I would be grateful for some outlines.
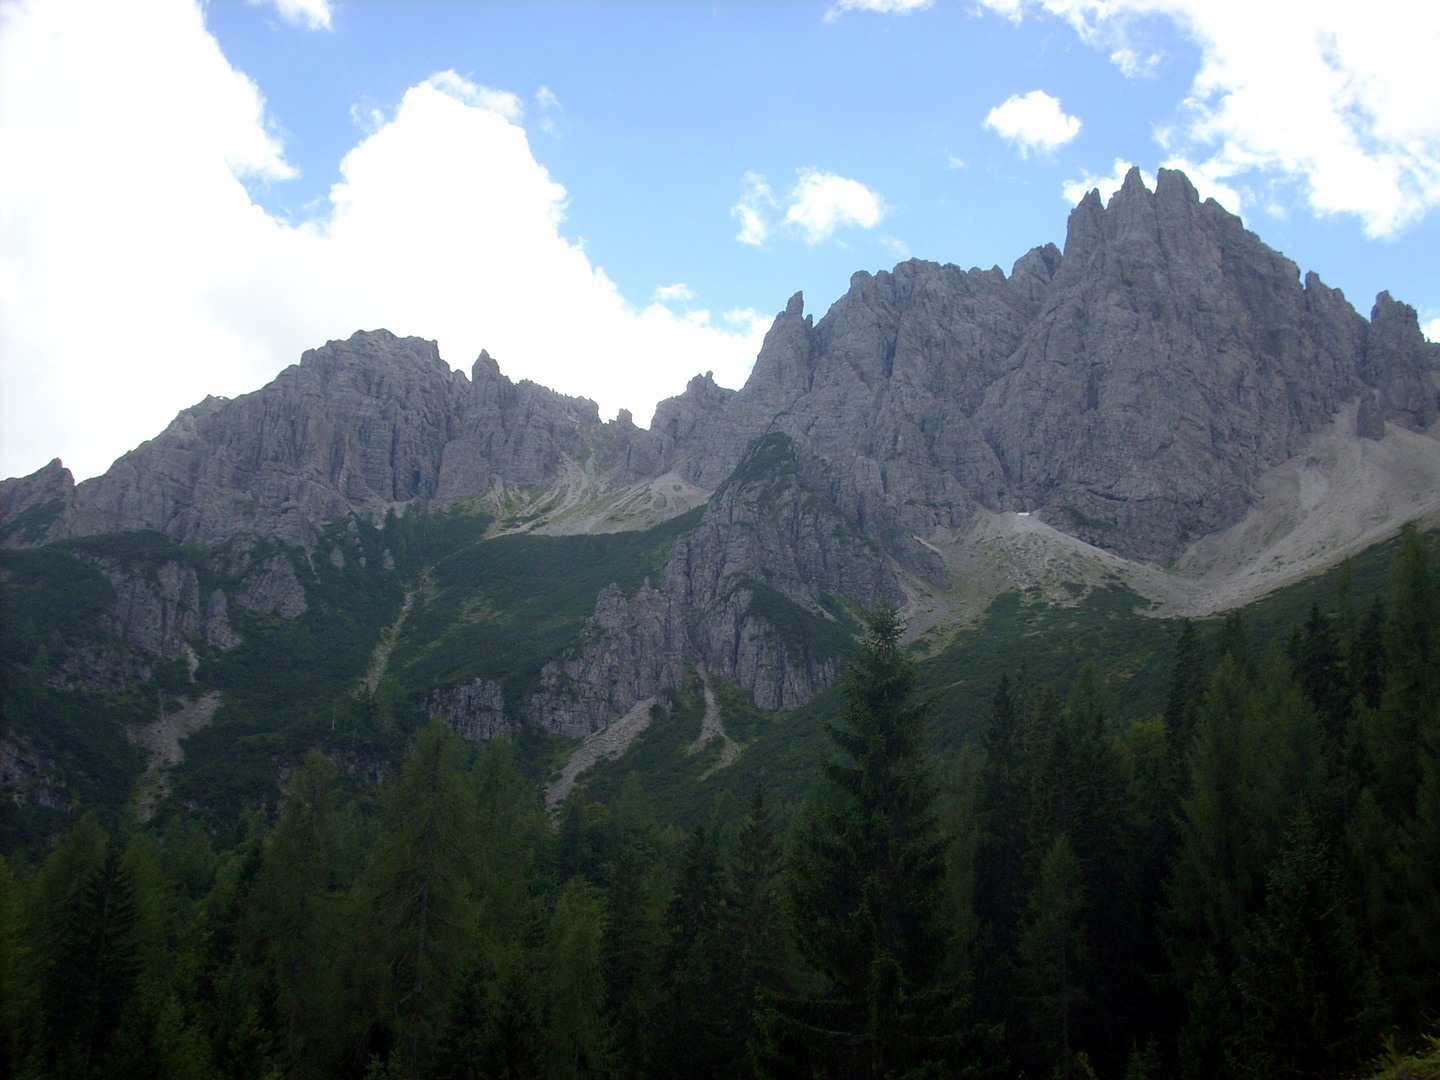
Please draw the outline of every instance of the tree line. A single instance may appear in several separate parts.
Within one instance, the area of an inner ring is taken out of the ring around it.
[[[828,731],[832,754],[803,802],[779,807],[758,787],[742,815],[681,830],[660,826],[636,778],[608,805],[571,796],[552,825],[502,739],[473,749],[438,721],[420,730],[393,776],[358,785],[316,752],[290,774],[278,815],[253,811],[241,842],[219,850],[195,820],[107,831],[88,814],[37,864],[0,862],[0,1065],[14,1077],[308,1078],[869,1077],[1354,1077],[1433,1036],[1440,1001],[1440,577],[1427,542],[1412,529],[1403,536],[1389,599],[1359,610],[1342,587],[1331,612],[1315,609],[1279,648],[1253,649],[1237,614],[1209,639],[1184,624],[1164,716],[1123,723],[1107,713],[1105,689],[1092,669],[1064,688],[1034,685],[1023,669],[1000,680],[978,745],[942,762],[927,752],[926,714],[893,612],[873,615]]]

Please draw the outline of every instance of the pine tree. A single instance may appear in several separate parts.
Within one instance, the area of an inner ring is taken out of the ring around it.
[[[1281,671],[1253,681],[1232,655],[1223,657],[1207,691],[1191,759],[1189,792],[1181,803],[1178,846],[1169,891],[1168,918],[1171,934],[1167,945],[1190,1010],[1182,1036],[1182,1066],[1187,1075],[1204,1076],[1206,1068],[1220,1068],[1223,1047],[1233,1033],[1222,1026],[1233,1022],[1240,1006],[1232,980],[1238,963],[1240,938],[1249,918],[1262,907],[1267,870],[1283,846],[1287,823],[1297,803],[1310,794],[1298,744],[1304,741],[1308,708],[1297,688]]]
[[[546,1011],[545,1048],[547,1075],[557,1080],[575,1080],[608,1075],[613,1065],[612,1035],[605,1014],[605,990],[603,964],[604,911],[588,883],[577,876],[560,893],[551,917],[543,964]]]
[[[843,682],[845,706],[841,721],[826,726],[840,758],[825,765],[812,816],[798,835],[789,880],[797,951],[824,980],[829,992],[817,1001],[777,1002],[765,1021],[768,1071],[820,1069],[833,1075],[896,1076],[951,1058],[959,1049],[958,996],[948,927],[943,924],[945,845],[936,825],[935,792],[923,745],[927,707],[910,702],[915,674],[900,648],[901,625],[893,612],[883,611],[868,619],[868,632]]]
[[[997,947],[1004,950],[1011,944],[1021,904],[1022,877],[1027,848],[1031,770],[1026,751],[1020,705],[1011,693],[1008,675],[1003,673],[992,701],[989,722],[981,739],[986,759],[981,778],[981,834],[977,889],[977,914],[998,939]]]
[[[1137,1001],[1145,993],[1138,984],[1134,947],[1140,921],[1132,849],[1126,836],[1125,783],[1117,750],[1105,731],[1104,689],[1095,666],[1087,663],[1080,671],[1063,707],[1048,725],[1033,787],[1032,850],[1046,859],[1061,835],[1077,865],[1075,891],[1079,897],[1071,927],[1085,947],[1073,956],[1069,985],[1088,988],[1090,1000],[1106,1002],[1101,1012],[1086,1009],[1080,996],[1066,1008],[1071,1040],[1075,1049],[1097,1056],[1105,1066],[1119,1065],[1130,1046],[1130,1030]]]
[[[657,1002],[662,932],[654,913],[653,860],[638,846],[627,846],[615,859],[610,872],[611,883],[605,898],[606,917],[603,944],[603,966],[608,1014],[612,1019],[620,1041],[639,1059],[649,1057],[655,1032],[651,1021]]]
[[[26,1031],[22,1019],[34,1006],[31,981],[28,977],[28,951],[21,940],[19,916],[19,891],[7,861],[0,855],[0,1075],[13,1076],[19,1073],[22,1060],[27,1056],[32,1033]]]
[[[339,906],[341,902],[338,843],[333,831],[336,795],[334,771],[324,756],[314,751],[291,777],[286,789],[285,809],[271,837],[244,926],[249,963],[269,968],[277,993],[276,1010],[281,1019],[291,1062],[313,1064],[326,1050],[326,1013],[333,998],[332,976],[339,938]]]
[[[757,784],[749,810],[738,831],[731,867],[733,898],[727,934],[735,976],[734,997],[731,1006],[736,1046],[747,1048],[756,1038],[755,1022],[762,995],[779,993],[784,987],[784,933],[781,918],[781,886],[782,852],[778,832],[764,787]],[[732,1059],[729,1072],[733,1077],[750,1075],[748,1051]]]

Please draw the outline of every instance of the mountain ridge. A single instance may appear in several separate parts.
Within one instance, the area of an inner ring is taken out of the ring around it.
[[[1200,615],[1237,605],[1389,537],[1407,520],[1440,520],[1440,347],[1423,340],[1414,310],[1381,293],[1367,321],[1313,273],[1305,275],[1177,172],[1162,170],[1152,193],[1134,170],[1106,206],[1093,191],[1071,212],[1064,251],[1049,243],[1021,256],[1010,274],[911,260],[876,274],[861,273],[818,322],[797,292],[775,319],[744,388],[730,391],[699,374],[641,430],[627,413],[602,423],[595,403],[511,378],[483,351],[467,376],[444,363],[434,342],[372,330],[310,350],[263,389],[230,401],[207,397],[98,477],[77,485],[59,462],[0,484],[0,543],[17,548],[144,530],[214,552],[210,586],[181,566],[134,581],[120,561],[98,562],[126,608],[109,618],[140,653],[173,662],[237,647],[236,611],[294,620],[306,612],[318,564],[396,567],[400,551],[364,548],[356,531],[425,510],[484,516],[484,537],[630,534],[693,515],[627,588],[610,583],[584,599],[593,612],[564,647],[509,690],[492,673],[419,688],[432,710],[479,739],[527,725],[578,738],[677,686],[694,664],[742,688],[762,710],[794,710],[832,682],[856,613],[883,603],[899,608],[926,649],[938,650],[1006,590],[1065,606],[1121,580],[1161,616]],[[134,665],[113,657],[99,666],[123,682]]]

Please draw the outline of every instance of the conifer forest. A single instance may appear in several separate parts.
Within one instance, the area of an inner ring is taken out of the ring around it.
[[[1431,541],[1412,528],[1391,549],[1386,587],[1362,604],[1344,578],[1286,630],[1259,641],[1243,613],[1182,628],[1158,660],[1168,684],[1162,712],[1120,716],[1096,663],[1061,681],[1037,677],[1024,659],[992,680],[968,740],[938,748],[930,730],[935,693],[922,687],[893,612],[872,613],[837,691],[821,699],[811,779],[794,794],[783,771],[759,774],[743,797],[715,802],[683,824],[636,773],[597,794],[583,787],[549,816],[512,740],[467,744],[440,720],[413,726],[397,765],[357,779],[315,750],[284,781],[280,806],[250,806],[230,829],[179,813],[141,825],[132,812],[83,813],[47,846],[12,843],[0,868],[0,1054],[7,1076],[86,1078],[522,1078],[975,1077],[1156,1078],[1434,1076],[1440,982],[1440,572]]]

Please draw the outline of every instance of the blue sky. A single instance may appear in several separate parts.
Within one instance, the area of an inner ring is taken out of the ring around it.
[[[699,369],[738,386],[771,315],[799,288],[818,318],[858,270],[885,269],[906,256],[1006,269],[1033,244],[1063,243],[1066,214],[1085,187],[1115,188],[1117,163],[1181,166],[1268,242],[1368,310],[1380,288],[1415,306],[1436,337],[1440,316],[1440,93],[1426,73],[1440,43],[1436,5],[1390,0],[1365,7],[1184,0],[847,0],[829,3],[428,3],[154,0],[140,9],[78,0],[0,0],[0,152],[25,164],[0,176],[0,473],[23,474],[59,453],[79,476],[92,475],[206,393],[246,393],[323,340],[378,325],[439,339],[445,359],[464,370],[486,346],[508,373],[597,398],[605,416],[628,406],[639,421]]]

